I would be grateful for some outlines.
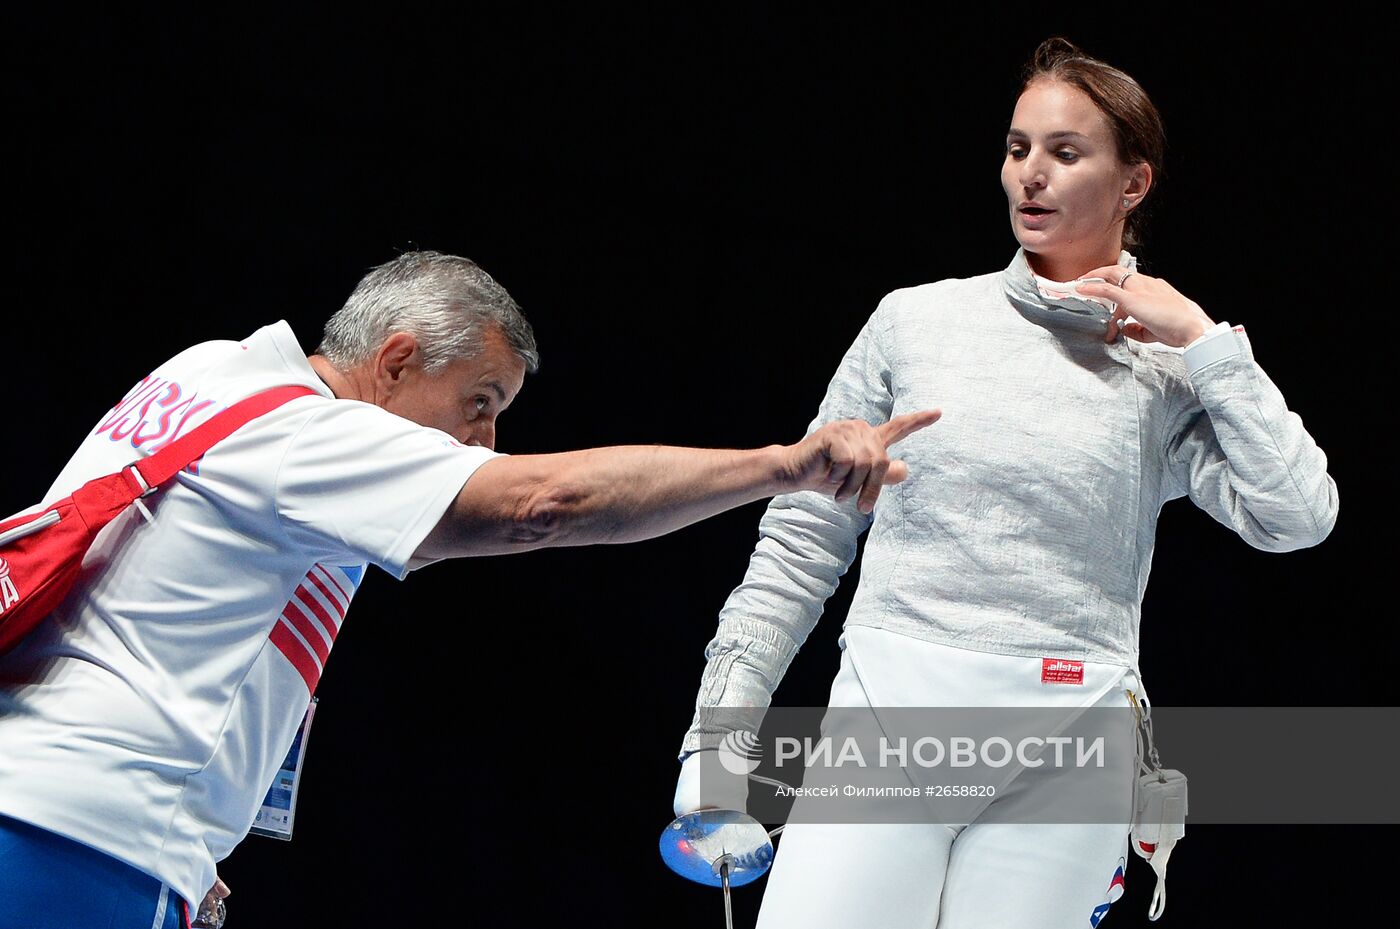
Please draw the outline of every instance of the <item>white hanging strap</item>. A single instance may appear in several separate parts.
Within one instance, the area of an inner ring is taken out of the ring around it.
[[[1171,846],[1161,850],[1148,861],[1157,876],[1157,881],[1148,914],[1151,921],[1155,921],[1164,913],[1166,898],[1166,870],[1171,851]]]

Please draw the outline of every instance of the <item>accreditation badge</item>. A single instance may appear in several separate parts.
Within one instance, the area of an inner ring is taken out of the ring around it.
[[[319,698],[313,697],[307,709],[302,723],[285,758],[278,771],[255,818],[251,833],[284,840],[291,840],[297,794],[311,726]]]

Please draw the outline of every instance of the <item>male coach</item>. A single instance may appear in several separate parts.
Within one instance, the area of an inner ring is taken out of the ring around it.
[[[752,500],[795,490],[820,491],[870,511],[881,489],[908,473],[885,448],[937,419],[937,411],[903,416],[877,428],[855,421],[825,425],[797,444],[746,451],[622,446],[552,455],[496,455],[495,424],[539,362],[532,330],[506,291],[469,260],[414,251],[371,271],[327,324],[318,354],[306,357],[286,322],[264,327],[243,341],[196,344],[158,367],[97,423],[53,484],[43,506],[154,451],[240,399],[275,386],[304,385],[313,391],[253,420],[104,530],[85,559],[83,579],[53,615],[0,662],[0,926],[177,927],[216,880],[215,866],[244,836],[295,734],[365,567],[373,563],[397,577],[436,559],[651,538]]]

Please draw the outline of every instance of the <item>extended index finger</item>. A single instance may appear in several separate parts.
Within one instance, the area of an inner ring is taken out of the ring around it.
[[[941,409],[932,409],[900,415],[877,427],[877,433],[886,447],[894,444],[911,434],[937,421],[941,416]]]

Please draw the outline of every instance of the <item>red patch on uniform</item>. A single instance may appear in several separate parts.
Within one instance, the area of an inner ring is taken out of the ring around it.
[[[1082,661],[1074,661],[1066,659],[1043,658],[1041,683],[1083,685],[1084,665]]]

